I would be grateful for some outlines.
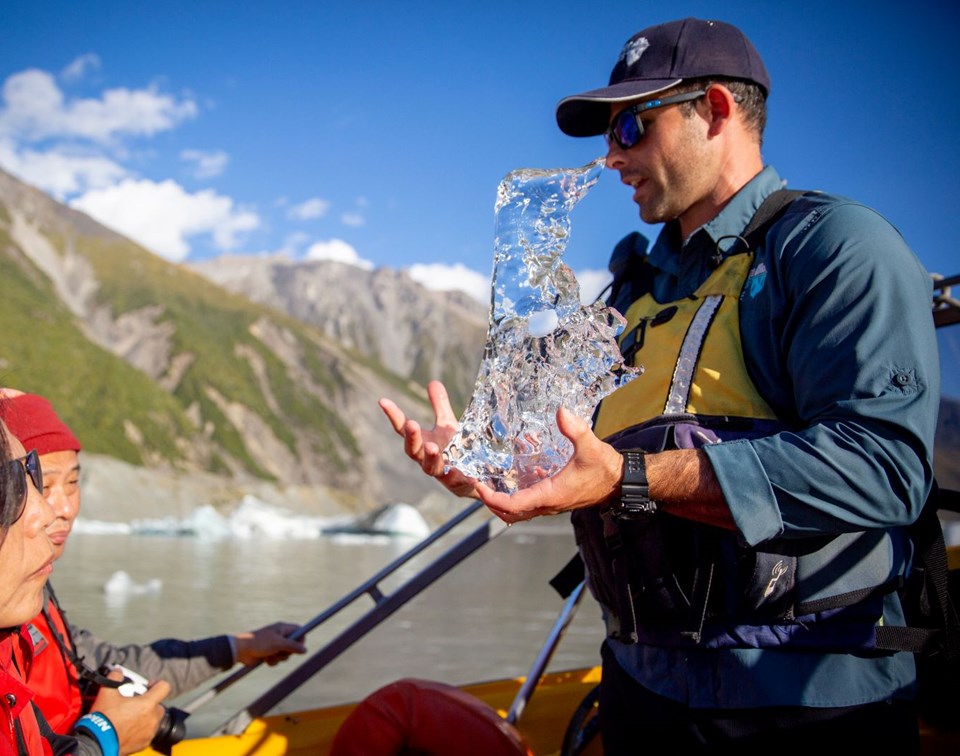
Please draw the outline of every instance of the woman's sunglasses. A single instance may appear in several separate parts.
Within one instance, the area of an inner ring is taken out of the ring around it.
[[[616,142],[620,148],[625,150],[633,147],[642,139],[644,132],[644,127],[639,115],[649,110],[673,104],[691,101],[706,95],[705,89],[696,91],[648,101],[636,104],[619,112],[610,125],[604,135],[608,143],[612,140]]]
[[[0,526],[5,527],[11,526],[23,515],[28,498],[27,475],[39,493],[43,493],[43,484],[41,467],[37,450],[33,450],[23,457],[6,462],[8,482],[6,501],[0,514]]]

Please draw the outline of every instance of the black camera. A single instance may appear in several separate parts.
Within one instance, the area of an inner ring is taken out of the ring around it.
[[[173,746],[183,740],[186,735],[186,720],[190,714],[182,710],[172,707],[164,707],[164,713],[150,746],[157,752],[170,756]],[[98,684],[117,688],[119,693],[126,697],[130,697],[143,694],[148,690],[148,680],[139,674],[121,665],[105,665],[99,669],[99,679],[95,680]],[[106,675],[115,670],[120,670],[124,676],[124,680],[120,682],[107,679]]]
[[[170,756],[173,746],[183,740],[186,735],[186,720],[189,713],[174,707],[167,707],[155,735],[151,742],[151,746],[155,751]]]

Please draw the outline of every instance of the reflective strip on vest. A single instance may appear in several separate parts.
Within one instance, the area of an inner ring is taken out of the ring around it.
[[[756,389],[747,371],[740,340],[739,297],[750,269],[752,253],[729,256],[692,296],[674,302],[660,303],[649,293],[630,305],[625,314],[627,325],[620,340],[621,347],[630,340],[640,344],[630,363],[643,365],[644,373],[609,396],[600,404],[594,428],[596,435],[605,439],[622,430],[663,415],[693,414],[704,416],[725,416],[777,420],[776,415]]]
[[[679,356],[663,414],[679,414],[685,412],[688,404],[694,371],[698,363],[706,334],[723,298],[717,294],[706,298],[698,309],[685,338]]]

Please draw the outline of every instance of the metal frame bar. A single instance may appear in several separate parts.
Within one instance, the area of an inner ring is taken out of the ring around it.
[[[478,502],[422,542],[297,631],[294,637],[300,637],[337,613],[362,595],[369,595],[374,602],[374,607],[322,647],[309,658],[250,704],[210,734],[210,736],[241,734],[254,719],[264,715],[342,653],[444,574],[509,527],[497,518],[490,518],[391,593],[383,593],[378,584],[416,554],[422,551],[458,523],[483,506]],[[213,690],[219,692],[227,681]],[[193,705],[192,711],[203,702]]]

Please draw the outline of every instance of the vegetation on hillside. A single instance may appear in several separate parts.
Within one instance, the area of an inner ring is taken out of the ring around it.
[[[80,329],[73,316],[55,295],[49,282],[29,261],[16,252],[4,229],[0,228],[0,244],[9,254],[0,254],[0,278],[4,283],[4,294],[0,299],[0,321],[3,325],[3,338],[0,344],[0,384],[48,397],[67,423],[74,429],[85,448],[136,464],[148,462],[148,451],[165,459],[178,459],[176,438],[194,432],[180,404],[145,375],[106,350],[92,343]],[[143,446],[127,431],[135,427],[148,442]]]

